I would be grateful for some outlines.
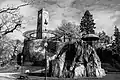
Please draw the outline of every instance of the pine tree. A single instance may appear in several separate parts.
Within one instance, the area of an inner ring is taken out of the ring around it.
[[[118,28],[117,27],[116,25],[115,28],[114,34],[115,38],[115,42],[116,48],[117,53],[120,52],[120,33]]]
[[[80,27],[81,32],[86,32],[84,33],[89,34],[90,33],[91,34],[95,34],[94,28],[95,29],[96,28],[95,25],[93,18],[93,15],[90,14],[89,10],[86,10],[85,14],[84,12],[84,15],[81,20]]]
[[[115,26],[115,30],[114,34],[115,38],[115,43],[118,44],[119,42],[120,36],[119,38],[120,33],[118,28],[116,27],[118,26]]]

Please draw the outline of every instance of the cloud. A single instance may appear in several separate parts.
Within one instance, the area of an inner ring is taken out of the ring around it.
[[[38,14],[36,13],[37,11],[37,9],[33,7],[32,7],[29,5],[26,6],[20,8],[20,14],[23,15],[25,16],[23,17],[32,17]]]
[[[58,26],[60,25],[62,20],[65,19],[69,21],[74,22],[77,24],[79,24],[82,16],[84,15],[85,10],[89,10],[94,17],[97,29],[95,30],[98,31],[103,30],[103,29],[110,35],[114,34],[113,33],[114,25],[120,26],[119,19],[120,21],[120,0],[21,0],[11,0],[13,1],[6,0],[4,4],[2,5],[5,5],[9,3],[16,4],[20,4],[25,2],[29,2],[33,1],[33,4],[30,6],[28,6],[21,8],[21,14],[25,16],[25,18],[23,19],[29,20],[27,24],[23,26],[26,26],[26,29],[23,31],[35,29],[37,28],[37,14],[38,10],[39,10],[44,7],[49,13],[50,17],[49,26],[50,24],[49,29],[54,29]],[[7,1],[9,2],[6,2]],[[24,2],[21,2],[22,1]]]
[[[0,8],[4,8],[11,7],[21,4],[22,4],[24,3],[19,0],[6,0],[3,2],[2,3],[0,6]]]
[[[114,24],[117,19],[116,17],[112,18],[111,18],[114,14],[114,12],[102,11],[98,11],[100,12],[93,12],[96,25],[96,30],[98,31],[105,30],[103,31],[107,32],[108,35],[112,35],[113,33],[113,31],[115,24]]]
[[[111,0],[51,0],[47,1],[47,0],[44,2],[42,2],[42,0],[41,1],[41,4],[45,4],[44,6],[39,4],[38,0],[33,0],[38,4],[34,4],[35,7],[39,9],[42,9],[40,8],[45,7],[45,9],[49,12],[50,16],[50,24],[49,29],[53,29],[60,25],[61,24],[61,20],[66,19],[66,20],[76,22],[78,25],[80,22],[81,17],[84,15],[85,10],[87,10],[88,9],[94,17],[97,29],[95,30],[98,31],[103,30],[107,32],[110,35],[114,34],[112,33],[113,31],[114,25],[119,25],[119,15],[120,15],[119,11],[120,7],[119,8],[120,1],[118,0],[113,0],[115,1]],[[47,7],[46,5],[47,3]]]
[[[81,10],[81,14],[83,17],[83,12],[84,14],[85,10],[89,10],[94,17],[97,29],[96,27],[96,31],[100,31],[102,30],[106,31],[108,35],[113,35],[114,27],[116,25],[120,25],[119,21],[120,19],[120,15],[119,8],[120,10],[119,4],[120,6],[120,1],[118,0],[112,0],[114,1],[110,0],[98,0],[100,1],[96,0],[76,0],[72,2],[70,7],[75,8]]]
[[[7,0],[0,0],[0,5],[5,1]]]
[[[119,23],[120,19],[120,11],[115,11],[113,16],[110,17],[113,18],[117,18],[117,19],[114,23],[115,25],[120,26],[120,21]]]

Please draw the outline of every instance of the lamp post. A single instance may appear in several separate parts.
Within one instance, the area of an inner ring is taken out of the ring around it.
[[[46,49],[48,45],[47,40],[47,33],[45,33],[45,41],[44,45],[45,49],[45,80],[47,80],[47,50]],[[46,27],[45,30],[46,31],[47,31]]]
[[[46,27],[47,28],[49,24],[49,15],[48,10],[47,12],[44,8],[39,11],[38,12],[38,18],[37,22],[38,20],[37,31],[37,37],[36,35],[37,39],[42,39],[42,35],[43,31],[42,33],[43,30],[47,31]],[[45,33],[45,42],[44,46],[45,50],[45,65],[46,63],[45,68],[45,80],[47,80],[47,53],[46,48],[48,44],[47,43],[47,33]]]
[[[45,48],[45,80],[47,80],[47,52]],[[46,41],[44,46],[45,46],[46,49],[47,45],[47,43]]]
[[[23,62],[24,57],[22,53],[21,58],[21,75],[15,79],[25,80],[29,80],[28,76],[22,75],[24,74],[23,67],[24,63]]]
[[[43,24],[45,32],[45,45],[44,43],[45,51],[45,64],[46,62],[45,69],[45,80],[47,80],[47,50],[46,49],[48,44],[47,41],[47,36],[48,36],[47,32],[48,20],[49,19],[48,12],[47,11],[43,11]]]
[[[21,55],[21,74],[25,73],[23,71],[23,55]]]

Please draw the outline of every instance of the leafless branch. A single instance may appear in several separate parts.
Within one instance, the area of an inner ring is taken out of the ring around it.
[[[16,24],[14,28],[8,31],[4,31],[6,32],[2,35],[5,35],[12,32],[19,26],[21,26],[21,24]]]
[[[8,8],[0,10],[0,13],[6,12],[10,10],[15,10],[19,9],[19,8],[30,4],[22,4],[24,5],[20,5],[14,8]]]

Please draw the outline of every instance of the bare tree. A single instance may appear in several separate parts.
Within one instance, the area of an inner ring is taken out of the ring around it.
[[[15,59],[17,53],[21,51],[20,50],[21,45],[20,41],[16,41],[9,39],[6,35],[10,33],[11,33],[16,30],[19,30],[23,27],[20,25],[24,23],[22,23],[23,17],[24,16],[20,15],[19,10],[21,7],[29,5],[30,4],[23,4],[21,5],[20,5],[16,7],[9,7],[0,9],[0,57],[3,61],[4,59],[6,63],[7,60],[7,63],[10,62],[11,59]],[[3,62],[4,64],[4,61]]]
[[[12,7],[4,8],[0,9],[0,32],[1,36],[3,36],[14,31],[15,30],[19,30],[21,28],[22,20],[23,16],[21,15],[20,15],[19,11],[20,7],[22,7],[30,4],[23,4],[21,5],[20,5],[16,7]]]

